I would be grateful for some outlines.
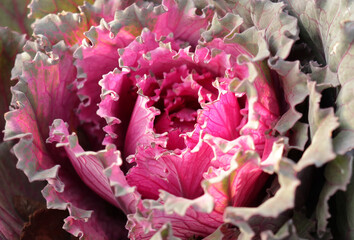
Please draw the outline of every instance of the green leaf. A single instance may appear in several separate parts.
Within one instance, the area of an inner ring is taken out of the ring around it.
[[[32,0],[30,4],[29,3],[30,12],[29,17],[32,18],[41,18],[51,13],[58,13],[62,11],[72,12],[74,13],[79,11],[78,7],[84,3],[85,1],[92,4],[95,1],[93,0],[44,0]]]
[[[222,18],[218,18],[217,15],[214,15],[213,19],[210,26],[207,31],[203,32],[202,36],[207,42],[210,41],[215,38],[221,38],[225,37],[230,38],[235,33],[239,31],[239,27],[242,23],[243,21],[241,17],[240,16],[228,13]]]
[[[15,31],[16,31],[20,33],[24,33],[30,36],[32,31],[30,26],[33,21],[27,18],[28,11],[27,6],[28,5],[30,0],[2,0],[0,3],[0,26],[6,27],[6,26]]]
[[[226,18],[230,18],[230,13],[231,13],[242,18],[243,22],[240,26],[240,32],[244,31],[254,26],[257,30],[264,31],[264,39],[268,42],[268,46],[272,56],[277,56],[280,58],[285,59],[288,55],[295,40],[297,40],[299,31],[298,30],[296,18],[287,14],[284,10],[285,4],[281,2],[277,3],[267,0],[250,1],[248,0],[209,0],[211,1],[203,0],[198,0],[198,5],[203,7],[211,3],[215,8],[219,16]],[[224,28],[229,28],[226,24],[222,24]]]
[[[85,14],[81,13],[72,13],[62,12],[64,13],[53,14],[49,14],[42,18],[43,19],[36,20],[34,24],[33,23],[34,31],[33,29],[34,34],[40,38],[44,39],[53,45],[63,40],[67,46],[72,46],[81,44],[82,40],[85,38],[84,33],[88,30],[90,26],[87,19]]]
[[[337,153],[343,154],[350,150],[354,148],[354,100],[353,96],[354,88],[354,79],[344,85],[339,93],[337,100],[337,104],[338,108],[336,113],[339,118],[340,124],[341,124],[340,128],[341,130],[334,140],[334,146]],[[354,67],[349,71],[354,77]],[[352,46],[351,51],[354,55],[354,49]],[[353,58],[352,63],[354,62]]]
[[[322,190],[319,198],[319,202],[316,209],[316,213],[318,221],[318,230],[319,234],[325,233],[328,219],[330,217],[328,203],[329,199],[339,190],[345,191],[350,180],[352,173],[353,157],[349,155],[344,156],[339,156],[333,161],[326,165],[324,176],[325,174],[326,182]],[[340,197],[336,197],[337,210],[337,214],[335,217],[336,221],[338,221],[337,227],[339,227],[341,236],[343,237],[335,236],[339,239],[352,239],[354,235],[345,235],[350,233],[350,229],[354,229],[353,207],[354,205],[352,200],[353,192],[353,181],[350,183],[347,191],[344,195],[344,198],[340,199]],[[343,196],[342,192],[338,194]]]
[[[0,27],[0,70],[1,68],[0,75],[0,92],[1,96],[0,107],[0,114],[2,115],[9,110],[9,106],[11,101],[11,96],[10,87],[12,84],[10,80],[11,78],[11,70],[15,61],[16,54],[21,51],[25,41],[25,36],[12,31],[7,28]],[[2,130],[5,125],[5,121],[2,116],[0,119],[0,129]],[[0,138],[3,139],[3,133],[0,133]]]
[[[354,235],[353,228],[354,230],[354,208],[353,210],[354,204],[354,175],[352,174],[349,185],[348,184],[346,188],[346,192],[341,191],[337,192],[333,199],[335,199],[334,210],[335,214],[332,214],[333,219],[333,223],[334,223],[336,227],[334,230],[334,234],[340,239],[353,239]],[[341,169],[346,173],[353,168],[352,163],[352,158],[350,164],[347,169]]]
[[[285,99],[290,108],[287,111],[281,118],[275,127],[276,130],[283,134],[293,127],[297,121],[302,117],[302,113],[298,112],[295,107],[302,102],[303,102],[308,95],[308,91],[307,86],[308,76],[300,70],[299,62],[289,62],[281,60],[277,60],[274,64],[273,61],[268,61],[268,63],[272,69],[276,71],[279,74]]]
[[[316,91],[315,86],[315,82],[309,82],[308,85],[310,93],[309,104],[309,114],[308,118],[309,120],[311,140],[311,144],[305,151],[302,157],[297,164],[297,168],[299,171],[303,169],[308,166],[313,165],[319,167],[332,160],[336,157],[336,155],[333,150],[332,141],[332,133],[339,125],[337,117],[334,114],[333,108],[320,109],[320,105],[321,95]]]
[[[325,66],[326,76],[322,76],[322,80],[318,77],[318,73],[312,76],[315,81],[322,84],[325,78],[334,78],[330,82],[337,82],[341,85],[337,101],[337,110],[336,114],[339,118],[340,126],[340,130],[334,141],[335,149],[335,153],[342,154],[354,148],[354,102],[352,98],[354,69],[352,65],[354,60],[354,50],[353,46],[354,32],[354,2],[350,0],[339,0],[337,1],[323,0],[316,1],[312,0],[304,2],[293,0],[284,0],[288,5],[290,12],[297,17],[301,31],[305,41],[312,49],[316,53],[319,63]]]
[[[265,30],[265,38],[268,42],[270,51],[273,56],[277,56],[284,59],[289,55],[291,48],[293,44],[298,37],[298,33],[297,22],[295,18],[289,15],[283,11],[284,5],[283,3],[275,3],[268,1],[262,0],[264,1],[255,1],[252,12],[251,16],[254,23],[257,28]]]

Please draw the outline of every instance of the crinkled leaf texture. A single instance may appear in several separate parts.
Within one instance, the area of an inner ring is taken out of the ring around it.
[[[28,6],[30,10],[29,17],[32,18],[41,18],[51,13],[58,13],[62,11],[73,12],[75,13],[79,10],[78,7],[83,4],[84,0],[63,0],[59,1],[39,0],[32,0],[30,4]],[[95,1],[91,0],[89,0],[85,2],[92,3]]]
[[[31,214],[34,209],[32,208],[30,204],[26,205],[28,199],[42,204],[40,192],[43,184],[30,184],[26,176],[20,171],[16,169],[17,160],[10,151],[13,144],[12,142],[0,143],[0,167],[1,187],[2,193],[0,199],[0,209],[1,213],[0,226],[0,238],[5,239],[18,239],[24,222],[28,216],[25,214]],[[25,42],[25,36],[16,33],[6,28],[0,27],[0,63],[1,97],[2,95],[0,110],[1,115],[8,111],[8,107],[11,100],[10,86],[12,85],[10,81],[11,77],[11,69],[14,63],[16,55],[22,48]],[[0,124],[2,130],[5,126],[5,121],[1,119]],[[1,134],[1,139],[3,138],[3,134]]]
[[[8,111],[11,99],[11,94],[10,90],[11,82],[11,70],[14,64],[17,53],[21,51],[23,46],[25,42],[25,36],[12,31],[7,28],[0,27],[0,70],[1,68],[0,77],[0,91],[1,95],[0,108],[0,113],[3,114]],[[5,125],[5,121],[2,117],[0,120],[0,128],[3,129]],[[3,133],[1,133],[0,136],[1,140],[3,137]]]
[[[125,194],[119,191],[116,199],[110,186],[109,177],[112,181],[112,185],[117,184],[121,187],[126,181],[121,170],[113,167],[121,165],[120,156],[113,146],[107,146],[106,150],[95,153],[87,153],[78,145],[75,134],[69,135],[68,128],[63,121],[67,122],[74,131],[78,125],[75,110],[80,102],[77,96],[76,81],[77,70],[73,61],[73,53],[77,46],[85,37],[82,32],[87,31],[90,24],[94,24],[98,17],[97,7],[86,4],[85,13],[49,15],[43,19],[37,21],[34,26],[34,32],[38,35],[35,42],[28,41],[24,47],[25,52],[17,56],[15,66],[12,72],[12,78],[19,81],[12,89],[11,111],[6,114],[5,140],[19,139],[13,150],[19,161],[17,166],[26,174],[30,181],[47,180],[48,184],[42,192],[47,201],[47,208],[69,209],[70,216],[66,218],[64,228],[75,236],[80,236],[89,239],[123,239],[128,235],[124,227],[126,218],[120,209],[129,212],[135,211],[134,202],[138,197],[127,186]],[[50,23],[46,28],[42,22]],[[103,170],[111,165],[107,172]]]
[[[47,201],[47,207],[52,208],[63,209],[68,208],[71,216],[66,219],[64,228],[76,236],[86,235],[93,239],[123,237],[127,235],[124,229],[124,217],[109,217],[108,211],[114,212],[118,216],[123,215],[104,200],[100,198],[91,190],[82,181],[74,170],[67,155],[61,149],[47,143],[46,140],[51,134],[48,127],[57,117],[70,123],[74,129],[77,125],[73,109],[78,105],[79,100],[76,95],[73,86],[77,72],[72,59],[73,49],[66,47],[62,41],[53,46],[51,57],[40,51],[31,58],[30,51],[23,53],[18,59],[17,66],[22,66],[21,75],[18,76],[19,82],[12,89],[13,96],[12,103],[13,110],[6,114],[5,140],[20,139],[14,148],[14,152],[19,160],[18,167],[23,170],[30,180],[47,180],[48,184],[43,193]],[[97,156],[85,156],[81,158],[92,165],[87,165],[91,172],[95,170],[95,164]],[[28,42],[26,47],[34,46],[38,49],[44,47]],[[79,157],[72,160],[79,161]],[[84,174],[87,168],[83,168]],[[99,171],[99,164],[96,170]],[[105,177],[102,171],[103,179]]]
[[[308,165],[325,163],[332,159],[332,148],[325,149],[330,155],[318,163],[313,154],[323,136],[326,144],[331,144],[329,137],[338,124],[332,110],[319,110],[319,94],[313,84],[307,84],[308,77],[299,71],[299,63],[285,61],[298,34],[296,19],[283,11],[284,4],[267,1],[236,1],[235,5],[203,5],[204,2],[164,0],[161,5],[147,2],[99,1],[79,7],[79,13],[50,14],[34,23],[35,42],[27,42],[24,53],[18,56],[12,74],[19,81],[12,89],[12,110],[6,114],[5,140],[19,139],[13,150],[19,160],[18,167],[23,170],[30,180],[46,180],[48,184],[43,191],[49,208],[68,209],[70,214],[65,220],[64,228],[71,233],[84,239],[122,239],[128,236],[134,239],[187,238],[220,236],[226,234],[245,239],[277,231],[288,219],[286,211],[294,207],[296,190],[300,183],[297,174]],[[289,148],[303,149],[307,139],[307,125],[298,123],[302,115],[294,108],[310,94],[311,101],[310,130],[314,140],[298,164],[284,157]],[[42,7],[32,0],[32,15],[58,11]],[[69,1],[61,1],[60,9],[77,11],[76,4],[65,6]],[[272,187],[279,181],[279,191],[271,192]],[[295,133],[289,138],[283,135],[291,129]],[[239,230],[232,232],[235,225]],[[128,222],[125,230],[126,214]]]
[[[330,217],[328,206],[328,199],[338,190],[345,190],[345,187],[348,183],[351,172],[343,171],[336,179],[335,174],[328,174],[336,171],[340,165],[347,164],[349,170],[351,166],[347,159],[351,156],[344,156],[354,148],[353,141],[354,137],[353,132],[354,128],[353,119],[353,101],[352,96],[354,80],[353,77],[354,71],[352,65],[354,60],[353,55],[353,39],[354,33],[353,2],[345,0],[339,1],[309,1],[305,4],[301,4],[297,1],[286,0],[290,11],[298,18],[300,27],[305,39],[305,43],[312,47],[317,57],[317,60],[320,65],[312,63],[312,79],[317,82],[316,88],[320,90],[331,87],[337,87],[339,93],[335,97],[335,101],[331,104],[336,106],[336,110],[335,114],[338,119],[339,127],[332,143],[330,134],[325,137],[331,141],[322,142],[319,147],[327,148],[321,144],[326,144],[330,150],[323,159],[332,160],[326,167],[326,184],[320,196],[320,201],[317,207],[318,227],[318,232],[321,234],[325,232],[328,218]],[[311,135],[315,132],[318,126],[318,119],[332,118],[334,120],[334,114],[310,107],[310,114],[315,117],[310,120]],[[341,223],[340,232],[341,237],[351,229],[350,224],[350,220],[345,220]],[[350,204],[347,205],[343,197],[334,197],[338,201],[343,201],[343,206],[350,208]],[[346,198],[350,198],[352,191],[348,189]],[[335,219],[342,218],[338,215],[332,217]],[[316,112],[323,112],[316,117]],[[338,202],[335,204],[339,205],[342,203]],[[353,212],[348,209],[348,213]],[[315,142],[316,136],[313,136]],[[338,125],[331,128],[338,127]]]

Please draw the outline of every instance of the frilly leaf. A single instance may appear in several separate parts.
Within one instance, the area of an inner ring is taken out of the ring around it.
[[[98,159],[91,153],[84,152],[78,141],[76,134],[69,135],[68,129],[68,125],[59,119],[55,119],[50,129],[50,133],[49,137],[46,141],[49,143],[57,143],[56,146],[59,147],[64,147],[65,150],[70,160],[72,165],[82,180],[89,187],[99,195],[114,205],[120,207],[116,202],[112,193],[110,187],[108,180],[105,176],[103,172],[103,166],[99,159]]]
[[[11,99],[10,85],[12,85],[10,81],[11,77],[11,70],[15,61],[16,54],[21,51],[25,41],[25,36],[13,32],[7,28],[0,27],[0,70],[1,68],[0,75],[0,92],[2,99],[0,102],[0,113],[1,115],[8,111]],[[0,119],[0,129],[3,129],[5,125],[5,121],[2,116]],[[0,139],[4,138],[3,137],[3,133],[0,133]]]
[[[47,140],[47,142],[57,142],[56,147],[64,147],[67,154],[72,164],[80,178],[84,183],[104,199],[108,201],[112,204],[126,213],[134,212],[135,201],[139,197],[135,195],[135,191],[127,184],[122,171],[118,171],[113,167],[122,165],[122,160],[118,151],[116,150],[114,145],[109,145],[103,150],[95,152],[84,151],[80,145],[77,137],[75,133],[69,134],[68,129],[68,125],[59,119],[55,119],[50,129],[50,136]],[[125,190],[125,192],[121,191],[114,195],[110,186],[118,184]],[[105,169],[108,165],[109,169]]]
[[[339,85],[340,84],[336,74],[330,70],[328,66],[323,67],[317,66],[319,65],[315,62],[310,62],[311,73],[310,76],[312,80],[316,82],[316,89],[319,91],[332,87],[338,87]]]
[[[215,6],[220,15],[223,16],[231,12],[238,15],[243,19],[243,23],[241,26],[241,31],[244,31],[254,26],[257,30],[264,31],[265,40],[267,41],[272,56],[276,56],[284,60],[288,55],[293,44],[298,37],[298,31],[296,18],[293,17],[284,12],[285,5],[281,2],[272,2],[268,0],[255,1],[241,0],[235,0],[231,1],[223,0],[221,1],[211,1]]]
[[[336,159],[327,164],[325,170],[324,175],[326,179],[326,182],[323,188],[319,197],[319,202],[316,208],[316,213],[318,221],[318,232],[320,236],[326,232],[327,222],[330,216],[328,202],[331,197],[339,190],[343,191],[347,190],[347,186],[350,181],[352,173],[353,160],[353,156],[348,155],[344,156],[337,155]],[[336,215],[341,219],[336,219],[338,227],[342,230],[339,234],[344,238],[349,237],[348,235],[344,237],[352,228],[352,223],[350,219],[352,211],[348,210],[352,207],[350,202],[348,206],[346,201],[341,201],[335,204],[343,204],[341,209],[350,208],[346,211],[338,210],[344,214],[342,215]],[[350,186],[348,186],[348,196],[350,196]],[[343,215],[350,217],[346,219],[342,217]],[[339,224],[340,221],[343,225]]]
[[[157,201],[155,201],[151,207],[152,201],[151,201],[146,207],[141,203],[137,211],[134,215],[128,215],[128,222],[126,227],[129,229],[129,237],[132,239],[149,239],[165,224],[171,224],[173,230],[173,235],[182,239],[186,239],[194,237],[206,236],[214,231],[222,222],[222,216],[218,213],[213,212],[209,214],[197,211],[192,208],[189,208],[183,217],[177,214],[168,214],[164,212],[162,204]],[[184,224],[188,222],[192,224]]]
[[[117,163],[113,163],[113,164],[106,168],[104,172],[108,178],[114,194],[119,205],[122,206],[122,210],[127,213],[135,213],[137,204],[141,197],[141,195],[137,192],[135,187],[131,187],[128,183],[124,173],[120,167],[121,165]],[[99,152],[97,155],[103,163],[106,159],[102,160],[101,154],[106,152],[102,151],[102,153]],[[107,146],[107,148],[108,149],[111,147]]]
[[[82,41],[86,38],[84,33],[94,26],[99,25],[102,20],[107,27],[108,25],[106,22],[112,21],[115,12],[132,4],[132,1],[108,0],[97,1],[92,5],[85,0],[85,4],[77,9],[77,5],[82,0],[75,0],[78,2],[68,1],[60,1],[61,6],[55,6],[58,10],[51,12],[52,11],[47,12],[42,18],[36,20],[33,26],[34,30],[34,34],[43,38],[43,36],[53,45],[62,40],[69,46],[80,45]],[[46,6],[49,4],[44,0],[32,0],[32,6],[37,4]],[[64,8],[59,8],[65,5],[76,9],[76,10]],[[87,44],[91,44],[88,41]],[[71,11],[73,12],[66,12]]]
[[[78,99],[72,87],[76,74],[76,70],[73,64],[72,51],[61,42],[51,48],[47,47],[48,52],[41,52],[43,46],[33,43],[26,45],[30,51],[19,55],[17,67],[23,68],[17,70],[19,82],[12,89],[13,96],[12,101],[12,110],[5,114],[6,123],[5,130],[5,140],[19,139],[13,150],[19,161],[18,168],[24,171],[30,181],[41,180],[47,180],[48,184],[43,192],[49,208],[63,209],[68,208],[71,215],[67,220],[66,228],[72,233],[90,235],[94,240],[103,236],[112,237],[127,236],[124,229],[112,231],[111,227],[123,226],[124,216],[113,219],[107,214],[103,214],[107,209],[107,203],[92,192],[79,178],[65,159],[63,152],[52,147],[45,143],[45,139],[49,136],[49,122],[57,118],[61,118],[69,123],[71,127],[75,128],[77,123],[73,109],[78,105]],[[83,209],[90,209],[96,211],[88,221],[87,217],[92,214]],[[35,49],[40,50],[35,54],[31,53]],[[121,216],[120,212],[115,209],[117,216]],[[109,226],[103,223],[110,222]]]
[[[83,4],[84,0],[36,0],[32,0],[30,4],[28,6],[30,9],[29,17],[32,18],[41,18],[51,13],[55,13],[54,14],[58,13],[62,11],[73,12],[78,12],[78,7]],[[94,1],[94,0],[86,0],[86,2],[91,3],[95,2]]]
[[[0,26],[6,27],[4,26],[6,26],[13,30],[23,34],[27,34],[27,37],[30,37],[32,31],[30,26],[33,21],[27,18],[27,6],[30,0],[3,0],[0,4]]]
[[[165,152],[160,148],[158,146],[152,147],[139,148],[134,160],[138,164],[130,170],[127,176],[128,182],[132,185],[137,186],[138,190],[144,196],[151,199],[157,199],[159,194],[159,190],[168,191],[176,196],[191,199],[199,197],[203,192],[200,184],[203,178],[203,173],[207,171],[208,166],[213,156],[213,153],[210,147],[205,143],[200,146],[199,151],[193,152],[185,150],[181,155],[177,155],[170,152]]]
[[[243,47],[251,56],[252,62],[254,62],[261,61],[267,58],[270,54],[267,43],[264,39],[264,31],[259,31],[254,27],[252,27],[248,29],[242,32],[243,33],[236,34],[230,39],[225,39],[225,43],[230,43],[238,45]]]
[[[80,11],[84,13],[92,22],[97,23],[97,24],[91,24],[92,26],[97,25],[101,20],[101,19],[105,19],[106,22],[109,22],[113,20],[115,15],[116,11],[125,9],[127,8],[134,3],[140,6],[145,4],[143,0],[95,0],[93,4],[89,4],[86,0],[83,5],[79,7]]]
[[[121,72],[117,68],[103,76],[102,80],[100,80],[99,84],[102,88],[101,95],[101,101],[98,106],[99,108],[97,112],[98,115],[106,120],[108,126],[106,126],[102,129],[108,134],[105,137],[103,144],[112,143],[116,145],[118,149],[122,150],[124,145],[125,137],[125,133],[128,127],[132,112],[133,111],[137,95],[135,92],[130,90],[134,87],[133,81],[127,77],[128,72]]]
[[[297,169],[299,170],[303,169],[308,166],[313,165],[319,167],[332,160],[337,156],[333,151],[332,140],[332,133],[339,125],[337,117],[335,116],[332,108],[320,109],[319,105],[321,96],[315,89],[315,82],[309,82],[308,85],[310,93],[309,116],[308,115],[309,121],[311,140],[311,144],[305,151],[303,155],[299,161],[297,165]]]
[[[275,127],[276,130],[283,134],[293,127],[296,122],[301,118],[302,114],[298,112],[295,108],[296,106],[305,100],[308,95],[308,91],[307,86],[308,76],[300,71],[299,62],[288,62],[280,60],[274,63],[271,61],[269,61],[270,67],[276,71],[279,74],[285,99],[289,106],[289,108],[285,114],[283,114]]]
[[[290,148],[297,149],[301,151],[303,151],[305,148],[306,144],[308,140],[308,124],[303,123],[299,122],[296,122],[294,126],[290,131],[289,142]]]
[[[77,77],[80,81],[77,83],[78,91],[78,95],[81,99],[81,103],[79,107],[79,119],[85,122],[93,122],[96,128],[102,123],[103,119],[97,116],[96,112],[98,109],[97,105],[100,101],[100,96],[101,90],[98,84],[104,74],[107,74],[118,66],[118,58],[119,58],[117,50],[129,44],[135,37],[126,31],[120,31],[117,35],[112,37],[110,28],[103,19],[98,27],[91,27],[89,31],[85,32],[86,39],[84,40],[82,45],[75,51],[74,56],[76,59],[75,64],[77,68]],[[97,62],[103,63],[98,65]]]
[[[49,184],[41,191],[47,202],[47,208],[60,209],[68,209],[70,216],[65,219],[63,228],[75,236],[80,237],[80,239],[88,239],[92,240],[97,239],[125,239],[127,233],[124,227],[126,219],[125,215],[119,210],[98,196],[85,185],[71,168],[66,168],[63,166],[58,173],[57,179],[48,179]]]
[[[327,0],[315,1],[311,0],[302,5],[299,1],[290,0],[284,0],[288,3],[288,7],[292,13],[298,18],[301,29],[309,38],[307,42],[315,47],[317,54],[322,56],[321,60],[325,60],[328,64],[332,72],[338,72],[341,64],[346,57],[345,56],[352,43],[353,39],[352,30],[353,12],[352,8],[353,2],[349,0],[331,1]],[[345,81],[341,81],[342,85]]]
[[[143,28],[148,27],[146,28],[152,29],[152,27],[156,22],[156,16],[160,14],[164,11],[161,5],[156,7],[151,3],[145,5],[142,9],[135,4],[123,10],[119,11],[115,14],[114,19],[109,23],[112,34],[115,35],[123,28],[124,28],[130,33],[136,36],[139,36]]]
[[[353,238],[354,221],[353,220],[353,206],[354,180],[354,176],[352,173],[349,184],[345,186],[351,171],[353,170],[353,155],[348,154],[332,165],[333,169],[326,169],[330,178],[333,178],[340,181],[335,183],[334,189],[338,188],[342,190],[347,190],[344,192],[339,190],[333,197],[335,201],[332,211],[331,210],[333,220],[332,223],[336,227],[332,230],[334,235],[344,239],[349,239]],[[333,180],[329,180],[331,181],[327,184],[327,193],[332,192],[329,188]],[[339,177],[331,175],[331,173],[337,173]],[[336,172],[339,170],[341,172]]]
[[[277,218],[283,212],[294,207],[295,191],[300,183],[296,176],[295,164],[290,161],[286,159],[283,159],[274,165],[276,171],[278,175],[278,179],[281,187],[275,194],[274,196],[263,203],[258,207],[254,208],[234,208],[230,207],[225,209],[224,218],[225,222],[229,222],[238,225],[242,222],[246,222],[255,216],[260,216],[264,217]]]
[[[172,33],[174,38],[188,43],[195,47],[200,37],[200,31],[208,26],[209,20],[211,20],[213,12],[210,6],[205,8],[200,16],[195,13],[196,8],[194,1],[180,0],[182,1],[168,0],[164,0],[161,5],[156,6],[152,3],[146,4],[140,7],[134,4],[123,11],[116,13],[115,18],[110,24],[112,33],[115,34],[123,27],[128,31],[138,36],[144,27],[157,34],[158,40],[163,36],[167,36]]]
[[[243,21],[241,17],[240,16],[229,13],[224,16],[224,17],[220,18],[215,14],[211,23],[207,31],[204,31],[202,34],[203,39],[208,42],[215,38],[224,38],[222,37],[228,38],[232,37],[233,34],[239,31],[239,28]]]
[[[34,35],[44,38],[48,41],[53,45],[63,40],[67,46],[72,46],[80,44],[85,37],[84,32],[88,30],[89,26],[88,20],[86,16],[82,13],[63,12],[56,14],[49,14],[44,17],[40,19],[35,21],[33,25],[34,29]]]
[[[317,56],[317,61],[331,71],[333,77],[338,78],[334,81],[340,83],[341,87],[337,101],[338,110],[335,114],[339,117],[340,127],[340,131],[334,140],[335,150],[338,154],[343,154],[353,148],[354,137],[353,128],[354,130],[353,113],[353,102],[349,92],[352,92],[353,86],[353,70],[352,65],[354,52],[353,43],[353,20],[353,1],[348,0],[332,1],[325,0],[317,1],[309,1],[305,4],[292,0],[284,0],[288,5],[289,10],[298,18],[301,30],[305,37],[306,43],[313,48]]]
[[[212,3],[216,9],[219,15],[224,16],[228,13],[232,12],[242,17],[242,18],[244,22],[243,23],[242,30],[249,28],[253,26],[254,26],[251,15],[251,8],[252,4],[251,1],[245,0],[220,0],[218,1],[213,0],[209,1],[200,1],[201,6],[205,6],[207,4]]]
[[[68,89],[74,80],[76,71],[74,67],[67,67],[72,65],[71,51],[60,43],[53,48],[54,56],[50,57],[41,52],[37,53],[33,60],[29,61],[24,52],[24,60],[21,59],[21,55],[17,59],[23,67],[19,82],[12,89],[13,96],[11,105],[13,110],[5,114],[6,125],[5,128],[5,140],[20,139],[19,143],[15,145],[15,154],[19,159],[19,167],[24,171],[31,181],[35,179],[39,179],[43,180],[44,175],[53,165],[53,161],[50,157],[45,145],[43,137],[48,136],[49,131],[48,127],[51,121],[57,117],[61,117],[68,120],[72,119],[74,112],[66,110],[68,106],[74,107],[78,100],[74,94]],[[59,99],[53,99],[54,92]],[[39,169],[44,170],[42,175]],[[46,88],[50,86],[51,92]],[[49,177],[54,177],[52,172]],[[57,106],[54,111],[53,106]]]
[[[354,101],[352,97],[354,89],[354,80],[352,79],[351,81],[344,85],[338,95],[337,100],[338,108],[336,114],[339,118],[341,131],[339,133],[333,140],[334,144],[335,151],[339,154],[343,154],[349,151],[354,148],[354,118],[353,113],[354,105]],[[353,70],[350,71],[354,74]]]

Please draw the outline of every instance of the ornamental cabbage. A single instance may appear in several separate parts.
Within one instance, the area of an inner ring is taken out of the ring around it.
[[[6,45],[13,41],[17,49],[0,57],[7,63],[1,66],[5,71],[1,77],[4,96],[12,94],[11,103],[1,102],[1,112],[5,113],[3,154],[1,176],[8,181],[16,175],[10,150],[18,160],[17,167],[32,181],[40,181],[39,185],[29,184],[22,174],[11,189],[5,183],[0,186],[7,194],[0,202],[3,216],[0,221],[0,236],[6,239],[17,239],[21,231],[23,239],[39,236],[34,226],[40,225],[39,216],[45,219],[56,218],[60,228],[81,239],[281,239],[289,237],[316,238],[327,236],[349,236],[351,212],[344,213],[348,221],[341,217],[343,209],[335,210],[341,204],[350,210],[352,155],[354,135],[351,70],[353,31],[351,2],[309,1],[306,6],[295,0],[277,1],[195,1],[179,0],[145,1],[98,0],[89,2],[75,1],[55,1],[55,9],[45,0],[33,0],[30,5],[30,17],[35,20],[26,38],[5,28],[0,28],[2,40]],[[35,209],[23,218],[19,209],[23,205],[14,199],[32,201],[25,206]],[[46,185],[41,192],[46,202],[45,208],[38,194],[45,180]],[[334,5],[343,11],[338,21],[333,9]],[[20,186],[28,186],[23,193]],[[342,225],[336,226],[336,221],[342,221]],[[54,212],[48,209],[65,210]],[[29,221],[22,230],[21,225]]]

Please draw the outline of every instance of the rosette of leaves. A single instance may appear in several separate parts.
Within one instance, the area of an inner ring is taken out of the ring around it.
[[[352,112],[350,72],[352,33],[350,2],[342,1],[337,9],[328,1],[309,2],[306,7],[294,1],[276,3],[269,1],[165,1],[159,2],[98,0],[91,3],[57,1],[56,9],[45,1],[31,1],[31,16],[38,18],[33,25],[33,35],[17,58],[11,76],[19,82],[12,89],[11,111],[6,114],[5,141],[18,141],[12,150],[19,161],[17,165],[31,181],[46,181],[47,185],[42,192],[49,208],[70,211],[63,228],[74,235],[86,239],[135,239],[196,238],[217,239],[228,238],[249,239],[253,238],[324,237],[328,236],[328,200],[338,189],[345,190],[351,176]],[[351,190],[335,198],[340,202],[350,198]],[[317,175],[326,180],[323,185],[316,179]],[[305,51],[303,56],[296,55],[299,49]],[[344,202],[350,209],[350,201]]]

